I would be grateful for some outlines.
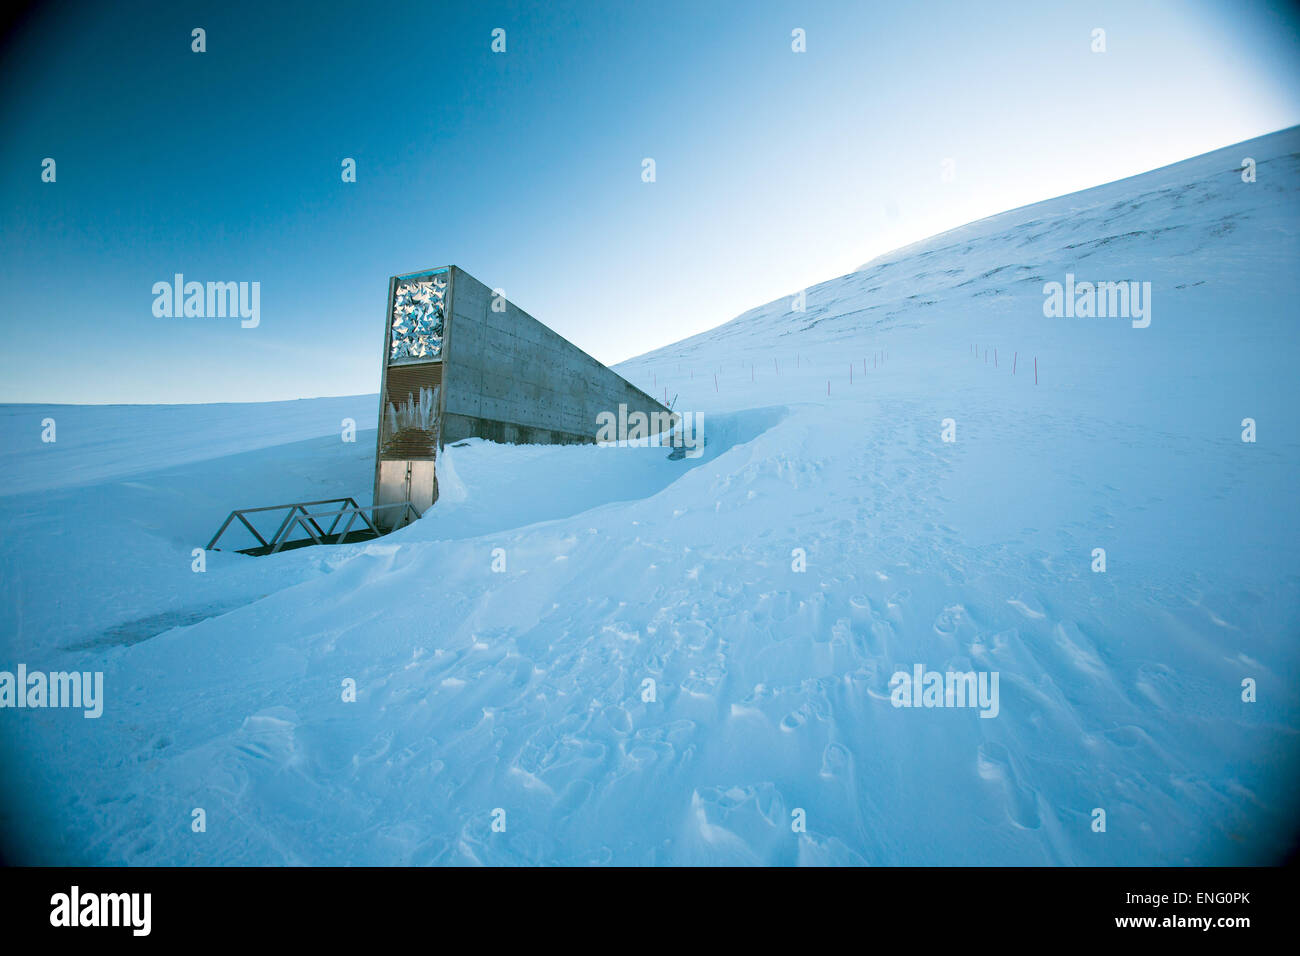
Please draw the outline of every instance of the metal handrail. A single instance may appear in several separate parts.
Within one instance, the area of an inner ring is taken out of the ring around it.
[[[336,528],[344,515],[350,516],[337,537],[340,541],[347,536],[358,517],[377,538],[383,534],[366,513],[403,508],[403,517],[407,510],[418,520],[422,515],[410,501],[360,507],[352,497],[338,498],[235,510],[230,513],[204,550],[219,550],[215,545],[237,517],[264,548],[270,548],[270,554],[278,553],[289,541],[288,535],[294,527],[300,527],[316,545],[324,543],[323,539],[333,536]],[[272,511],[288,508],[288,512],[269,541],[263,537],[245,516],[249,514]],[[334,511],[313,513],[307,510],[312,506],[344,503],[346,507]],[[319,520],[334,518],[327,531],[321,527]]]
[[[254,508],[238,509],[240,513],[253,513],[293,507],[309,507],[317,505],[344,502],[350,502],[355,506],[356,503],[352,497],[342,497],[331,499],[324,499],[316,501],[299,502],[270,506],[266,506]],[[379,507],[388,507],[386,506],[376,506]]]

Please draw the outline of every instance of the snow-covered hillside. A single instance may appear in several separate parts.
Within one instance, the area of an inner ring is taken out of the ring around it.
[[[916,244],[807,291],[805,312],[785,298],[619,368],[634,383],[705,417],[706,455],[672,462],[663,448],[460,446],[439,471],[444,497],[421,522],[376,542],[255,558],[212,552],[201,575],[190,558],[232,508],[348,493],[368,502],[375,433],[339,440],[341,418],[372,426],[376,396],[251,406],[152,408],[4,407],[0,669],[104,671],[105,711],[97,721],[70,710],[0,710],[5,832],[23,838],[11,851],[32,862],[162,864],[1198,864],[1272,861],[1291,829],[1300,713],[1300,506],[1296,505],[1300,130],[1292,129],[1107,186],[1004,213]],[[889,677],[918,666],[1000,674],[1000,710],[895,708]],[[1075,280],[1151,282],[1150,327],[1121,318],[1045,318],[1043,285]],[[42,418],[57,419],[57,443],[40,443]],[[1257,161],[1257,182],[1242,182],[1243,158]],[[1242,442],[1244,418],[1256,421],[1257,442]],[[1258,701],[1242,702],[1244,679],[1256,681]]]

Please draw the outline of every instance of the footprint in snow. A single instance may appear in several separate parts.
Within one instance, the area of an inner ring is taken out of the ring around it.
[[[612,705],[604,709],[604,718],[612,730],[620,736],[625,736],[632,731],[632,718],[626,709],[620,705]]]
[[[966,614],[963,606],[959,604],[944,609],[936,619],[933,626],[935,631],[941,636],[948,637],[954,635],[962,618]]]
[[[1006,602],[1031,621],[1046,618],[1046,611],[1036,597],[1022,594],[1009,598]]]
[[[822,763],[820,771],[821,776],[828,778],[843,777],[851,765],[851,755],[849,751],[844,745],[833,742],[827,745],[823,753]]]
[[[1081,671],[1095,677],[1103,677],[1106,673],[1106,668],[1095,647],[1074,621],[1063,621],[1056,626],[1054,635],[1057,643],[1071,664]]]
[[[571,817],[588,802],[594,790],[593,784],[588,779],[575,779],[567,786],[556,801],[553,807],[553,811],[558,818],[565,819]]]
[[[296,713],[286,707],[273,707],[245,718],[240,728],[233,736],[232,745],[235,750],[253,763],[270,763],[285,767],[295,760],[297,753],[295,735],[298,719]]]
[[[1042,824],[1037,808],[1037,793],[1021,784],[1013,768],[1010,754],[1004,746],[995,742],[984,742],[978,749],[977,768],[981,777],[1000,786],[1004,793],[1007,814],[1014,824],[1025,829],[1037,829]]]
[[[393,737],[392,731],[387,731],[376,736],[352,757],[353,766],[358,766],[372,762],[384,756],[390,748]]]
[[[809,709],[806,704],[798,709],[786,715],[782,720],[780,724],[781,730],[788,732],[793,732],[797,730],[805,724],[809,716]]]

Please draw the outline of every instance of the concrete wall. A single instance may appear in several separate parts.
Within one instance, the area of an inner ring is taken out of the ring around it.
[[[452,267],[451,304],[444,348],[444,372],[442,438],[444,445],[470,436],[515,443],[565,443],[594,442],[599,412],[617,412],[621,402],[629,411],[666,412],[667,408],[510,302],[502,312],[491,311],[492,290],[458,267]]]

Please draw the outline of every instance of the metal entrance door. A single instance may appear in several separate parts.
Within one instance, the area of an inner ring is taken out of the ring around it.
[[[435,465],[434,461],[408,460],[380,460],[379,465],[379,478],[376,496],[376,504],[383,505],[411,502],[417,512],[422,513],[436,501],[436,488]],[[411,520],[410,512],[393,509],[378,517],[380,524],[385,524],[385,517],[394,522],[385,529],[390,530],[403,526]]]

